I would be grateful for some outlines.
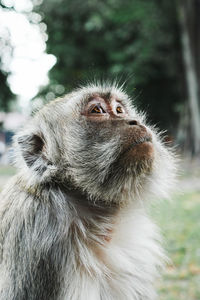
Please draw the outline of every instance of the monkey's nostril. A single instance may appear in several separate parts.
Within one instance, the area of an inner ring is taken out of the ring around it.
[[[132,120],[127,123],[130,125],[139,125],[139,122],[135,120]]]

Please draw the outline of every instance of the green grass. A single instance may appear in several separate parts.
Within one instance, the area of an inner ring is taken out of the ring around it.
[[[1,164],[0,169],[0,176],[11,176],[15,174],[16,173],[16,169],[14,167],[10,166],[2,166]]]
[[[167,267],[166,271],[162,280],[159,284],[159,300],[200,300],[200,192],[194,192],[192,193],[174,197],[171,202],[163,202],[153,208],[153,216],[162,230],[166,243],[166,248],[169,256],[172,262]]]

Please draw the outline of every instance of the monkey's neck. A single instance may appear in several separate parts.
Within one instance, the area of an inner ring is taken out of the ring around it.
[[[99,199],[91,198],[87,193],[82,191],[79,189],[74,187],[70,184],[54,181],[43,183],[31,185],[27,185],[25,181],[21,177],[18,181],[20,188],[28,194],[34,197],[39,199],[44,202],[48,202],[49,198],[55,197],[55,195],[59,196],[61,195],[66,199],[66,203],[70,203],[70,207],[74,207],[74,210],[79,213],[79,217],[87,218],[88,217],[102,217],[106,218],[113,217],[118,212],[120,208],[119,204],[113,202],[109,202],[104,199]]]
[[[91,199],[88,194],[72,186],[60,183],[56,186],[54,186],[54,193],[56,189],[58,193],[61,193],[66,200],[70,207],[71,212],[74,217],[69,230],[73,232],[72,236],[74,236],[75,231],[77,236],[80,235],[79,237],[81,240],[85,240],[86,243],[93,244],[93,250],[98,248],[95,247],[100,244],[103,245],[111,241],[116,216],[120,208],[116,203],[109,203],[103,200],[99,199]],[[84,233],[80,231],[80,224],[81,222]]]

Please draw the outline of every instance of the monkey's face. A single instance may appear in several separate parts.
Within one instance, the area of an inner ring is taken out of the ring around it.
[[[159,141],[154,131],[145,125],[142,117],[136,112],[126,94],[115,88],[90,87],[78,91],[69,95],[65,98],[55,101],[45,107],[36,116],[35,120],[40,124],[37,132],[29,143],[29,150],[26,146],[23,155],[28,166],[35,170],[40,171],[40,179],[45,178],[52,181],[59,178],[67,185],[83,191],[93,198],[105,201],[113,201],[118,202],[125,194],[129,199],[131,193],[138,194],[149,186],[149,182],[155,179],[156,170],[162,166],[162,156],[167,157],[168,153]],[[44,177],[45,171],[48,176]],[[24,139],[21,140],[24,146]]]
[[[77,102],[72,100],[68,100],[76,106],[72,108],[71,115],[73,116],[68,123],[64,137],[65,152],[64,156],[67,163],[67,171],[74,185],[82,189],[92,196],[100,199],[107,200],[118,201],[122,194],[127,193],[129,198],[130,193],[139,193],[141,185],[147,185],[148,178],[152,177],[154,166],[154,162],[158,152],[157,142],[154,134],[151,129],[144,125],[143,118],[137,114],[135,110],[131,105],[127,96],[119,92],[105,92],[98,91],[88,93],[82,96],[84,100],[76,111]]]
[[[117,95],[105,95],[101,96],[97,94],[91,97],[82,113],[85,117],[89,126],[89,133],[92,134],[94,140],[96,140],[101,143],[110,143],[110,141],[113,137],[118,140],[118,151],[119,153],[117,158],[118,164],[122,164],[121,160],[123,161],[123,165],[125,165],[127,160],[130,166],[134,160],[134,164],[138,162],[137,167],[135,164],[134,170],[139,173],[143,171],[145,172],[146,167],[149,169],[152,163],[154,150],[152,140],[152,135],[149,129],[143,125],[136,114],[132,116],[133,112],[123,105],[123,103],[118,99]],[[144,165],[145,162],[145,166],[143,170],[141,169]]]

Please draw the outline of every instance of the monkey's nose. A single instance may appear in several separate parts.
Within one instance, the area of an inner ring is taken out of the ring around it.
[[[140,125],[140,123],[138,121],[134,120],[130,120],[129,122],[128,120],[128,125]]]

